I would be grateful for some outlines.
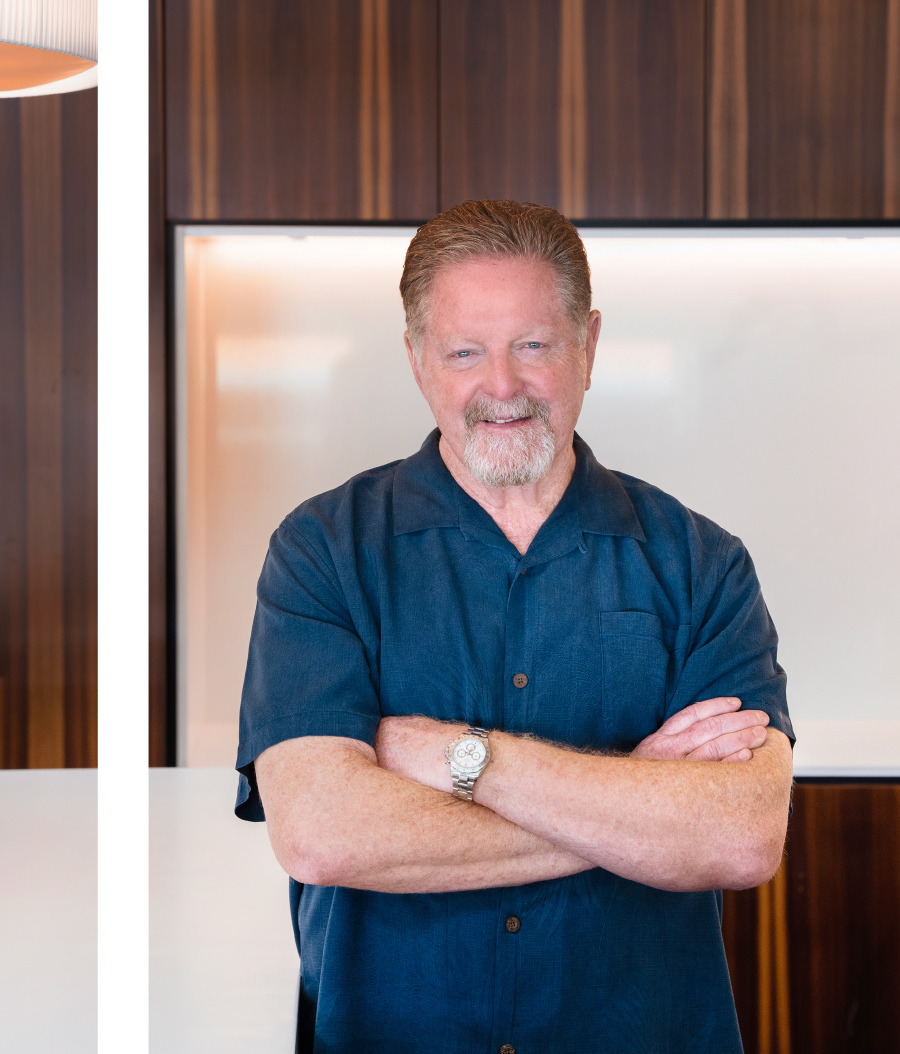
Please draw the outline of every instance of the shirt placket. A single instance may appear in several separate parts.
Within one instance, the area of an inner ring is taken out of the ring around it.
[[[498,907],[496,945],[497,951],[494,1022],[491,1051],[516,1049],[514,1036],[515,998],[519,962],[517,934],[522,926],[522,895],[516,886],[502,890]],[[533,678],[527,636],[526,613],[527,566],[521,556],[515,564],[507,601],[503,683],[500,695],[502,703],[502,727],[506,727],[523,705],[522,693],[528,691]]]
[[[503,684],[501,693],[503,728],[516,724],[514,717],[520,713],[524,703],[523,694],[528,691],[534,676],[530,666],[530,650],[527,645],[526,609],[527,567],[523,557],[516,561],[514,578],[510,586],[507,602]]]

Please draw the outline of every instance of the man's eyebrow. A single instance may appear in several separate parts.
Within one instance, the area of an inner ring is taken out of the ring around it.
[[[464,345],[471,346],[482,347],[484,346],[482,342],[476,339],[460,334],[454,334],[444,339],[443,343],[449,345],[466,344]]]
[[[510,344],[525,340],[532,340],[540,338],[547,341],[553,334],[553,324],[537,323],[516,333],[513,337],[509,338]],[[463,344],[480,347],[484,346],[483,341],[461,334],[451,334],[442,341],[446,344]]]

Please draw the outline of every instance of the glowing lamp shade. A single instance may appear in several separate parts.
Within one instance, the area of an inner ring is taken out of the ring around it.
[[[97,62],[97,0],[0,0],[0,95],[41,94],[45,92],[64,91],[91,86],[97,82],[94,72]]]

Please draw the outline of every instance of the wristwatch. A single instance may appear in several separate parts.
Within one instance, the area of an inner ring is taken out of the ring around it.
[[[488,733],[484,728],[468,727],[462,735],[452,741],[445,749],[446,763],[450,765],[454,795],[470,802],[473,798],[473,790],[475,782],[490,760],[490,749],[488,739]]]

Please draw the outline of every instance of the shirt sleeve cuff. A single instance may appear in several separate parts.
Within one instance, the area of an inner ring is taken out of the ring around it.
[[[334,711],[317,710],[286,715],[266,725],[240,742],[236,766],[240,776],[235,812],[239,818],[251,821],[264,821],[265,817],[256,782],[254,760],[267,748],[285,740],[307,736],[335,736],[358,739],[374,747],[375,737],[380,715],[346,710]]]

